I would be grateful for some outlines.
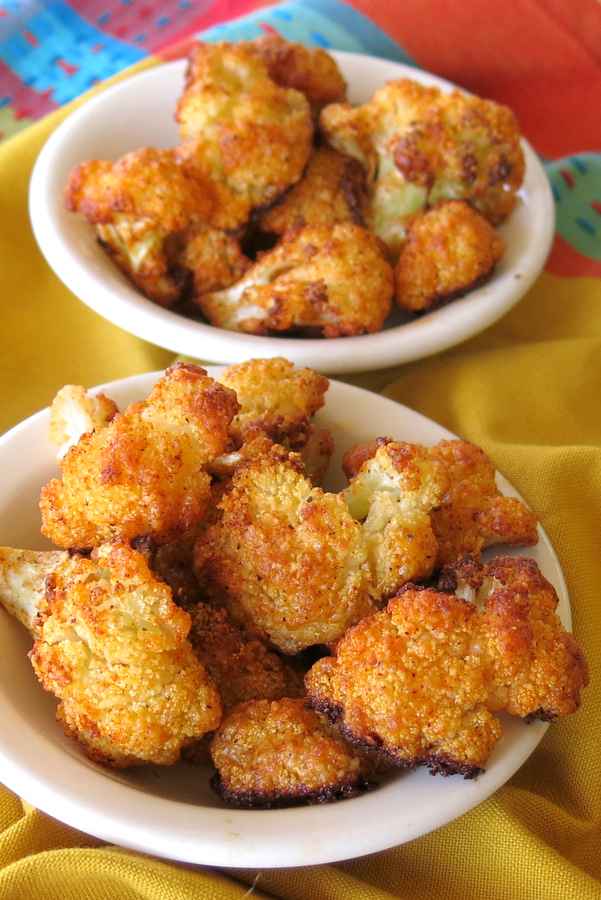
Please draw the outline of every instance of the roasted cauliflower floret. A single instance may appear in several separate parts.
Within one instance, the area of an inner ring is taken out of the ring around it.
[[[266,64],[270,76],[279,86],[298,90],[308,99],[315,118],[326,104],[344,101],[346,97],[346,84],[336,62],[330,54],[320,48],[308,48],[301,44],[288,41],[278,35],[265,35],[244,45],[254,49]]]
[[[195,652],[219,690],[225,712],[240,702],[257,699],[276,699],[304,694],[301,674],[258,640],[247,636],[244,632],[231,618],[226,610],[201,602],[189,610],[192,623],[189,639]]]
[[[256,636],[267,640],[284,653],[294,654],[311,645],[335,641],[351,625],[374,609],[369,593],[369,573],[361,526],[353,520],[342,497],[314,488],[303,472],[300,460],[276,444],[270,450],[239,464],[219,506],[220,518],[200,535],[196,548],[196,570],[201,584],[212,600],[226,606],[234,618]]]
[[[251,265],[251,261],[243,254],[239,242],[231,235],[219,229],[202,224],[190,231],[179,257],[179,263],[185,271],[191,273],[193,296],[227,288],[240,279]]]
[[[377,447],[374,455],[364,461],[343,494],[352,516],[362,523],[362,532],[368,555],[373,596],[378,600],[391,595],[407,582],[430,576],[436,561],[438,546],[431,524],[430,513],[441,501],[448,484],[442,465],[431,458],[427,450],[421,446],[406,443],[390,442]]]
[[[208,221],[215,204],[214,194],[209,183],[198,174],[192,177],[186,167],[178,164],[173,151],[145,148],[127,154],[115,162],[96,160],[82,163],[72,171],[66,190],[65,198],[67,209],[83,214],[96,228],[100,241],[121,269],[146,296],[163,306],[172,306],[180,299],[185,283],[185,274],[180,259],[181,251],[187,240],[188,233]]]
[[[111,421],[119,410],[114,401],[102,393],[93,395],[88,393],[83,386],[66,385],[58,391],[51,404],[50,413],[49,435],[51,442],[58,446],[57,455],[60,460],[73,445],[77,444],[82,435],[103,427]]]
[[[407,228],[407,241],[403,244],[395,270],[396,300],[399,307],[413,311],[421,311],[464,294],[487,279],[504,253],[504,242],[487,220],[463,201],[450,201],[441,203],[415,218]]]
[[[468,441],[442,441],[430,449],[431,457],[443,465],[451,483],[439,507],[432,514],[432,525],[439,545],[438,565],[444,565],[458,560],[467,555],[477,555],[486,547],[503,544],[529,546],[538,542],[537,518],[518,498],[503,496],[496,485],[494,465],[484,451]]]
[[[316,149],[301,180],[273,206],[258,216],[258,224],[263,231],[282,236],[288,231],[307,226],[343,223],[365,224],[368,198],[365,171],[359,162],[326,146]]]
[[[254,359],[231,366],[223,372],[219,379],[221,383],[235,392],[240,408],[231,425],[231,433],[238,446],[260,433],[266,433],[275,443],[305,431],[311,418],[324,404],[329,382],[326,377],[308,368],[298,368],[282,356],[271,359]]]
[[[219,694],[186,639],[190,626],[190,616],[174,604],[168,587],[153,577],[143,556],[126,545],[117,543],[99,547],[90,558],[55,551],[43,552],[2,550],[2,602],[32,630],[35,640],[30,659],[41,685],[60,700],[56,715],[68,734],[77,740],[89,756],[109,766],[122,767],[147,763],[170,765],[177,761],[181,748],[216,728],[222,715]]]
[[[558,599],[532,560],[502,559],[481,568],[473,563],[469,580],[481,582],[477,604],[454,594],[408,586],[389,602],[387,609],[366,619],[348,631],[336,647],[336,656],[319,660],[305,677],[311,704],[337,722],[347,738],[381,753],[400,766],[427,765],[435,772],[473,777],[483,768],[502,730],[494,712],[504,710],[528,718],[546,718],[575,711],[579,703],[580,691],[587,682],[586,663],[572,636],[566,634],[554,611]],[[456,581],[463,595],[467,592],[459,577]],[[444,584],[451,587],[448,572]]]
[[[310,155],[313,131],[309,103],[299,91],[281,87],[270,78],[267,67],[256,50],[247,45],[197,43],[190,54],[184,91],[178,102],[176,118],[179,123],[182,143],[177,152],[179,160],[185,160],[202,178],[210,180],[218,200],[209,223],[227,230],[238,228],[247,221],[252,209],[272,202],[287,188],[300,179]]]
[[[369,225],[386,243],[393,253],[397,253],[406,235],[406,224],[409,217],[441,200],[466,199],[494,225],[501,223],[513,209],[524,174],[524,161],[515,117],[507,107],[457,91],[446,93],[435,87],[427,87],[406,78],[389,83],[377,91],[368,103],[356,108],[343,104],[333,104],[322,111],[320,123],[329,143],[338,150],[359,160],[366,169],[373,197]]]
[[[444,569],[440,579],[440,587],[457,593],[471,600],[481,612],[478,623],[481,653],[490,658],[492,666],[492,683],[488,703],[490,710],[503,710],[520,718],[550,720],[575,712],[579,706],[581,689],[588,683],[588,672],[584,655],[572,635],[565,631],[556,613],[558,598],[553,586],[544,578],[534,560],[520,557],[496,557],[483,566],[471,558]]]
[[[213,380],[198,366],[180,363],[171,367],[154,387],[146,400],[132,404],[102,429],[83,435],[61,461],[61,478],[51,480],[41,491],[42,532],[59,547],[92,547],[109,540],[129,541],[140,536],[151,536],[156,543],[167,542],[192,529],[202,518],[210,499],[210,477],[205,470],[206,465],[225,450],[229,439],[229,424],[239,409],[234,393]]]
[[[361,334],[380,330],[390,310],[393,287],[393,274],[377,239],[361,227],[346,223],[329,228],[325,226],[306,227],[297,233],[290,233],[271,251],[263,255],[239,282],[225,290],[200,296],[197,301],[202,311],[211,323],[222,328],[258,334],[297,332],[335,337]]]
[[[211,743],[211,753],[217,772],[212,784],[221,797],[230,805],[245,808],[265,808],[331,801],[353,796],[365,789],[360,758],[328,726],[322,718],[307,707],[303,699],[255,700],[236,706],[226,717]]]

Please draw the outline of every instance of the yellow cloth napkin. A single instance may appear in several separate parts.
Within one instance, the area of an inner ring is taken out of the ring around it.
[[[190,898],[282,897],[315,900],[400,897],[415,900],[590,900],[601,897],[601,776],[599,726],[601,719],[601,552],[601,418],[597,409],[601,388],[601,287],[598,281],[583,279],[564,280],[544,273],[523,301],[498,324],[470,342],[436,357],[394,370],[359,375],[348,380],[382,392],[422,412],[461,435],[481,444],[537,511],[559,555],[570,589],[576,634],[586,649],[592,677],[581,712],[552,726],[537,750],[512,780],[485,803],[448,826],[402,847],[340,865],[293,870],[219,872],[176,865],[103,845],[24,805],[7,790],[0,788],[0,898],[19,900],[186,900]],[[1,428],[6,428],[48,402],[62,383],[93,384],[165,366],[173,356],[120,331],[80,304],[51,273],[35,246],[27,216],[27,187],[32,164],[47,135],[73,107],[67,107],[0,146],[0,267],[3,291],[3,327],[0,334]]]

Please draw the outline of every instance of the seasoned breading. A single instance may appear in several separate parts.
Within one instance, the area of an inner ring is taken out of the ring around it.
[[[33,668],[43,687],[60,699],[57,715],[68,734],[77,739],[89,756],[107,765],[119,767],[149,763],[169,765],[177,761],[181,748],[219,725],[221,710],[219,694],[186,638],[190,625],[189,615],[174,604],[168,587],[153,577],[142,555],[122,543],[98,547],[91,559],[75,555],[63,560],[48,578],[47,605],[42,611],[31,658]]]
[[[253,359],[228,367],[219,378],[220,382],[235,392],[241,410],[231,423],[231,433],[238,446],[258,433],[265,433],[276,443],[287,437],[292,437],[306,430],[310,419],[324,404],[329,382],[326,377],[308,368],[298,368],[282,356],[269,359]]]
[[[225,290],[200,296],[197,301],[203,313],[212,324],[225,329],[257,334],[292,332],[319,334],[329,338],[374,332],[380,330],[390,310],[393,290],[393,272],[385,258],[378,239],[361,227],[347,223],[333,226],[312,226],[286,235],[276,247],[262,256],[239,282]]]
[[[581,690],[588,682],[588,671],[583,653],[572,635],[565,631],[556,613],[558,598],[554,588],[544,577],[533,559],[518,557],[496,557],[483,566],[469,559],[444,569],[439,584],[444,589],[452,589],[471,600],[482,611],[478,623],[480,652],[492,661],[492,683],[488,704],[491,710],[502,710],[523,718],[549,720],[575,712],[579,708]]]
[[[322,111],[320,125],[329,143],[338,150],[359,160],[366,169],[372,194],[372,206],[369,225],[386,243],[393,253],[397,253],[405,237],[406,222],[415,213],[444,199],[466,199],[494,225],[504,221],[515,206],[516,195],[524,177],[524,163],[516,120],[510,108],[457,91],[446,93],[434,87],[427,87],[406,78],[389,83],[378,90],[367,104],[354,108],[347,104],[333,104]]]
[[[332,225],[346,222],[364,226],[366,218],[368,197],[365,171],[359,162],[326,146],[316,149],[301,180],[293,187],[273,206],[258,216],[258,224],[263,231],[283,236],[287,231],[311,225]]]
[[[373,447],[375,454],[364,461],[343,494],[351,514],[362,523],[362,534],[368,555],[371,577],[371,591],[376,601],[388,597],[409,581],[423,579],[432,573],[439,548],[431,525],[430,513],[442,500],[448,485],[448,480],[441,464],[432,459],[426,448],[409,443],[389,442]]]
[[[305,97],[297,90],[280,87],[269,75],[267,67],[255,49],[247,45],[197,43],[190,54],[184,91],[178,102],[176,115],[183,143],[177,150],[179,160],[185,160],[202,178],[211,180],[218,201],[211,215],[210,224],[228,230],[238,228],[247,221],[253,208],[273,202],[284,190],[299,180],[310,156],[313,132],[310,107]]]
[[[57,455],[60,460],[71,447],[77,444],[82,435],[103,427],[111,421],[119,410],[114,401],[102,393],[93,395],[88,393],[83,386],[65,385],[57,393],[52,402],[50,410],[49,439],[58,447]]]
[[[326,428],[320,428],[313,424],[310,424],[303,436],[302,444],[300,446],[290,441],[286,442],[299,454],[305,473],[314,485],[319,486],[323,484],[335,447],[334,439],[330,431]]]
[[[256,699],[276,699],[303,695],[304,691],[302,677],[292,666],[266,647],[261,641],[249,637],[231,618],[226,609],[200,602],[189,610],[192,622],[189,638],[195,652],[219,690],[223,707],[226,712],[238,703]]]
[[[191,273],[193,291],[193,295],[198,295],[227,288],[240,279],[251,265],[251,261],[243,254],[239,242],[231,235],[219,229],[202,224],[190,231],[178,259],[179,265]]]
[[[95,226],[102,244],[122,270],[145,295],[164,306],[171,306],[179,300],[185,283],[185,275],[180,262],[180,253],[187,240],[187,232],[203,225],[210,217],[216,201],[211,185],[197,173],[193,178],[186,167],[178,164],[173,151],[146,148],[128,153],[115,162],[96,160],[82,163],[71,172],[65,195],[66,206],[69,210],[83,214],[88,221]]]
[[[154,387],[146,400],[132,404],[102,429],[83,435],[77,445],[71,448],[61,463],[61,478],[51,480],[41,491],[42,532],[59,547],[92,547],[109,540],[129,541],[141,536],[151,536],[156,543],[167,542],[192,529],[202,517],[210,500],[210,477],[205,470],[206,465],[226,449],[229,438],[229,424],[239,409],[234,393],[211,379],[204,370],[195,365],[179,363],[171,367]]]
[[[486,547],[502,544],[526,546],[536,544],[538,540],[536,517],[519,499],[502,495],[496,484],[495,469],[487,455],[475,445],[461,440],[444,440],[425,450],[432,460],[443,467],[448,484],[444,495],[430,512],[432,528],[438,544],[437,567],[454,562],[467,555],[477,556]],[[352,480],[366,463],[385,447],[394,443],[390,438],[378,438],[373,441],[357,445],[345,453],[343,467],[348,478]]]
[[[342,496],[325,493],[310,483],[297,456],[274,444],[269,451],[241,463],[236,469],[230,486],[221,499],[219,520],[201,533],[196,548],[196,571],[202,585],[215,601],[227,606],[234,619],[260,638],[266,639],[284,653],[294,654],[309,646],[338,640],[347,627],[374,609],[369,593],[369,573],[361,526],[353,520]]]
[[[395,269],[396,301],[401,308],[416,311],[426,310],[436,305],[462,295],[483,282],[489,277],[504,251],[504,242],[487,220],[463,201],[444,201],[414,219],[407,228],[407,239],[403,246]]]
[[[346,97],[346,84],[336,62],[331,55],[321,48],[310,48],[298,43],[287,41],[279,35],[269,34],[244,44],[255,50],[266,64],[270,77],[282,87],[293,88],[303,93],[309,102],[315,118],[326,104],[345,101]]]
[[[483,450],[468,442],[457,440],[441,442],[430,449],[430,455],[444,466],[450,481],[450,486],[439,508],[432,512],[432,525],[439,545],[438,565],[444,565],[455,561],[467,555],[477,555],[487,547],[502,544],[529,546],[538,543],[537,518],[519,499],[502,495],[496,484],[494,466]]]
[[[217,772],[212,785],[229,805],[246,808],[265,808],[331,801],[353,796],[365,789],[366,785],[362,776],[360,759],[327,725],[321,717],[307,708],[303,699],[283,699],[275,701],[258,700],[240,704],[227,715],[211,743],[211,753]]]
[[[453,582],[451,573],[446,573],[444,587],[458,586],[462,596],[408,586],[389,602],[387,609],[366,619],[348,631],[336,647],[336,656],[320,659],[306,676],[306,685],[312,706],[339,722],[343,735],[364,747],[374,749],[401,766],[427,765],[435,772],[473,777],[483,768],[501,732],[501,724],[493,713],[502,709],[526,718],[548,718],[575,711],[587,679],[586,663],[574,639],[565,632],[554,611],[558,600],[552,587],[542,577],[533,560],[505,558],[482,567],[472,562],[469,571],[470,584],[480,582],[475,604],[463,598],[467,591],[459,569]]]

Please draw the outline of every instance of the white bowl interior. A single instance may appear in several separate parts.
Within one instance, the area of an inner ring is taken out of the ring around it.
[[[73,742],[64,737],[54,718],[55,701],[39,688],[26,655],[31,643],[22,626],[0,610],[0,776],[6,785],[49,814],[77,828],[123,846],[182,861],[219,866],[256,867],[300,866],[351,858],[400,844],[446,823],[482,801],[508,779],[535,748],[547,726],[541,723],[526,724],[507,719],[504,736],[491,758],[487,772],[474,781],[430,776],[425,770],[395,775],[373,793],[332,805],[268,811],[226,810],[207,786],[207,771],[183,764],[170,768],[149,767],[129,772],[113,772],[88,761]],[[48,410],[31,417],[0,439],[4,491],[0,498],[0,545],[46,547],[40,536],[37,503],[40,486],[55,473],[54,450],[47,438]],[[320,418],[333,432],[337,449],[328,488],[342,488],[341,455],[351,445],[379,434],[429,444],[450,436],[446,430],[400,404],[348,385],[333,382]],[[541,530],[539,546],[528,551],[558,591],[563,624],[570,625],[569,601],[560,566],[546,535]],[[146,395],[158,372],[123,380],[103,387],[121,405]],[[499,480],[506,493],[516,493],[503,478]]]
[[[187,319],[144,298],[117,269],[98,244],[92,226],[63,208],[63,192],[70,170],[77,164],[89,158],[115,159],[127,151],[143,146],[171,147],[179,141],[173,115],[177,98],[181,90],[185,65],[184,60],[150,69],[110,88],[70,115],[49,139],[36,162],[30,186],[30,212],[35,236],[45,257],[58,276],[83,302],[121,328],[160,346],[198,358],[229,363],[256,356],[284,355],[293,362],[333,373],[373,369],[426,356],[456,344],[492,324],[524,295],[544,264],[554,232],[554,206],[546,175],[530,146],[524,141],[526,175],[517,207],[500,231],[507,243],[506,254],[489,282],[465,297],[412,321],[398,311],[379,334],[329,340],[255,336],[230,332]],[[356,54],[338,52],[334,54],[347,80],[351,102],[365,102],[385,81],[406,76],[448,90],[453,86],[444,80],[397,63]]]

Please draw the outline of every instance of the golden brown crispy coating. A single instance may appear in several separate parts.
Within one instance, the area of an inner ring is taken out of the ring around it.
[[[171,306],[181,297],[184,279],[179,258],[186,231],[207,221],[215,204],[214,193],[209,183],[199,175],[192,177],[185,167],[177,163],[173,150],[159,150],[145,148],[127,154],[115,162],[96,160],[83,163],[71,172],[64,199],[69,210],[83,214],[90,223],[95,225],[102,243],[125,274],[150,298],[162,305]]]
[[[32,666],[43,687],[60,699],[57,715],[67,732],[81,743],[87,755],[107,765],[119,767],[149,763],[169,765],[177,761],[181,748],[219,725],[221,710],[219,694],[186,639],[190,624],[189,615],[174,604],[168,587],[153,577],[142,555],[122,543],[99,547],[90,559],[75,555],[62,562],[49,578],[48,602],[31,655]]]
[[[341,721],[344,735],[365,747],[378,750],[400,766],[428,765],[435,772],[446,774],[458,771],[471,778],[481,769],[501,733],[501,725],[486,707],[488,692],[488,670],[471,650],[473,637],[470,623],[476,609],[464,600],[435,591],[407,588],[389,602],[387,609],[365,619],[347,632],[336,647],[336,657],[326,657],[316,663],[306,677],[307,692],[314,707]]]
[[[287,188],[299,180],[310,156],[313,131],[309,103],[299,91],[278,86],[269,76],[267,67],[256,51],[248,45],[197,43],[190,54],[185,89],[178,103],[176,115],[183,143],[178,149],[178,158],[185,160],[204,178],[210,179],[218,199],[209,224],[228,230],[238,228],[247,221],[252,209],[272,202]]]
[[[444,199],[466,199],[493,224],[499,224],[510,214],[516,202],[515,194],[524,179],[524,160],[519,141],[519,130],[513,113],[507,107],[456,91],[445,93],[434,87],[426,87],[408,79],[390,82],[376,92],[369,103],[356,108],[343,104],[333,104],[322,111],[320,123],[329,143],[338,150],[359,160],[366,169],[372,192],[370,226],[387,244],[393,253],[397,252],[405,236],[406,221],[415,213]]]
[[[432,513],[432,525],[439,544],[438,564],[443,565],[453,562],[467,555],[477,555],[487,547],[502,544],[529,546],[538,543],[537,518],[520,500],[502,495],[496,484],[494,466],[484,451],[469,442],[455,440],[441,442],[430,449],[430,455],[444,466],[450,481],[450,486],[439,508]]]
[[[57,393],[52,402],[50,410],[49,439],[59,448],[57,452],[58,458],[62,458],[71,447],[77,443],[82,435],[103,427],[111,421],[119,410],[114,401],[102,393],[90,395],[83,386],[73,385],[65,385]]]
[[[303,93],[309,102],[315,117],[326,104],[345,101],[346,97],[346,84],[336,62],[330,54],[320,48],[308,48],[301,44],[288,41],[278,35],[265,35],[244,45],[255,50],[266,64],[270,77],[281,87],[293,88]]]
[[[188,233],[184,247],[178,258],[178,262],[183,268],[191,273],[194,294],[201,294],[226,288],[238,281],[251,265],[251,261],[243,254],[238,241],[233,237],[225,232],[213,227],[204,225],[196,227]]]
[[[330,801],[356,795],[366,788],[361,772],[361,760],[337,735],[333,734],[321,717],[307,707],[303,699],[283,699],[274,701],[258,700],[240,704],[227,715],[211,743],[211,754],[218,773],[212,785],[230,806],[263,808]]]
[[[586,663],[572,636],[566,634],[554,611],[558,599],[532,560],[504,558],[482,567],[472,562],[468,571],[472,585],[477,579],[481,586],[474,603],[453,594],[408,586],[389,602],[387,609],[366,619],[348,631],[336,647],[336,656],[319,660],[305,678],[312,705],[340,722],[343,734],[367,748],[373,748],[401,766],[427,765],[435,772],[473,777],[482,769],[502,730],[493,712],[503,709],[526,718],[550,718],[576,710],[581,689],[587,682]],[[467,593],[459,570],[453,583],[451,573],[446,573],[444,585]]]
[[[588,683],[588,669],[583,653],[573,636],[565,631],[556,613],[558,598],[553,586],[544,578],[534,560],[520,557],[496,557],[482,567],[469,559],[444,570],[440,584],[470,597],[483,612],[478,623],[482,654],[491,658],[493,670],[491,690],[488,703],[490,710],[498,709],[523,718],[550,720],[575,712],[579,706],[581,689]]]
[[[463,201],[450,201],[440,203],[411,222],[407,230],[407,239],[403,246],[395,269],[396,301],[401,308],[419,312],[464,294],[487,279],[504,253],[504,242],[487,220]]]
[[[353,520],[342,496],[324,493],[310,483],[297,456],[274,444],[270,450],[239,464],[219,506],[221,515],[218,521],[203,531],[196,546],[196,570],[200,582],[213,599],[227,606],[234,619],[260,638],[267,639],[284,653],[294,654],[311,645],[334,641],[342,635],[346,628],[374,609],[368,591],[369,573],[361,526]]]
[[[229,439],[229,424],[239,408],[232,391],[214,381],[197,365],[179,363],[171,367],[154,387],[146,400],[132,404],[102,429],[84,435],[61,461],[61,479],[52,479],[41,491],[42,532],[60,547],[91,547],[110,540],[130,541],[139,536],[152,536],[156,543],[166,542],[191,529],[202,518],[210,499],[210,478],[205,469],[206,465],[224,450]]]
[[[369,560],[372,594],[377,601],[390,596],[407,582],[428,577],[434,568],[438,547],[431,523],[430,513],[441,501],[449,484],[442,465],[431,457],[426,448],[408,443],[390,442],[370,447],[376,453],[364,461],[343,494],[352,516],[362,522],[362,534]]]
[[[220,382],[235,392],[241,409],[232,422],[230,430],[237,446],[259,433],[265,433],[275,442],[305,431],[309,420],[324,404],[329,382],[326,377],[308,368],[298,368],[281,356],[270,359],[254,359],[228,367],[219,378]]]
[[[195,652],[220,692],[223,707],[226,712],[238,703],[256,699],[278,699],[284,697],[301,696],[304,692],[302,678],[292,666],[283,660],[258,640],[245,635],[243,631],[231,618],[226,609],[214,607],[201,602],[189,609],[192,623],[189,638]]]
[[[329,338],[375,332],[380,330],[390,310],[393,287],[393,272],[385,258],[379,240],[360,226],[347,223],[333,226],[312,226],[287,235],[273,250],[264,254],[238,283],[228,289],[196,298],[201,310],[212,324],[222,328],[256,334],[291,332],[319,334]]]
[[[298,453],[301,459],[305,473],[314,485],[319,486],[323,484],[335,447],[334,439],[330,431],[326,428],[320,428],[311,423],[303,436],[302,445],[294,445],[291,441],[285,442]]]
[[[443,467],[448,484],[443,497],[430,514],[432,527],[438,544],[437,566],[447,565],[468,555],[477,556],[487,547],[502,544],[526,546],[536,544],[538,540],[536,517],[519,499],[502,495],[496,484],[494,466],[484,451],[473,444],[459,440],[446,440],[426,450],[430,458]],[[378,438],[351,448],[344,456],[343,467],[348,479],[354,478],[366,461],[372,459],[380,448],[393,444],[390,438]]]
[[[316,149],[301,180],[293,187],[273,206],[258,216],[258,224],[263,231],[279,235],[309,225],[330,225],[347,222],[361,225],[365,225],[368,197],[365,171],[359,162],[328,147],[321,147]]]

